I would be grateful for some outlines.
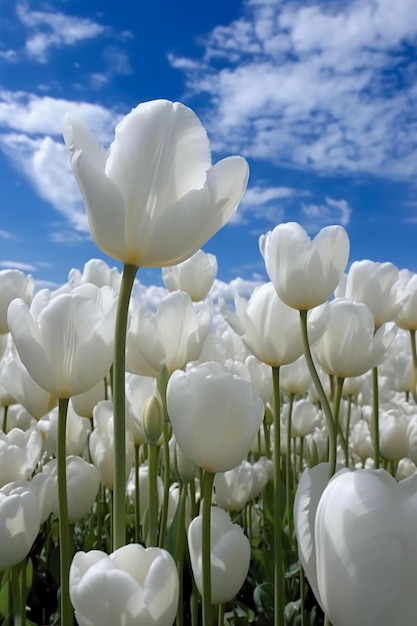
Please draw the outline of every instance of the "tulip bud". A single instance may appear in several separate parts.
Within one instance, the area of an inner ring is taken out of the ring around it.
[[[143,425],[145,434],[149,443],[155,445],[156,445],[162,436],[164,425],[164,412],[162,404],[158,397],[153,394],[146,402],[143,415]]]

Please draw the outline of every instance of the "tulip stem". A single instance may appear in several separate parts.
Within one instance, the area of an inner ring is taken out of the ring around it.
[[[59,398],[58,411],[57,454],[57,472],[58,494],[59,526],[60,568],[60,586],[61,626],[72,626],[73,622],[73,613],[69,593],[69,573],[71,556],[69,523],[68,518],[67,484],[66,473],[66,436],[67,414],[69,398]]]
[[[147,547],[157,547],[158,543],[157,539],[158,533],[158,519],[159,499],[158,486],[157,482],[158,474],[159,447],[157,445],[148,443],[148,450],[149,455],[148,460],[148,468],[149,472],[148,477],[148,492],[149,496],[148,501],[148,534],[146,543]]]
[[[115,456],[114,469],[113,527],[113,551],[125,545],[126,541],[126,443],[126,421],[125,412],[126,408],[125,391],[125,361],[126,337],[129,303],[134,282],[138,267],[130,264],[124,264],[116,315],[114,359],[113,368],[114,433],[114,452]]]
[[[23,626],[24,619],[25,605],[23,601],[22,595],[22,591],[19,580],[20,576],[21,562],[11,568],[12,603],[13,622],[14,626]]]
[[[287,423],[286,454],[285,460],[286,468],[286,473],[285,477],[286,483],[286,507],[288,527],[288,533],[290,544],[292,546],[293,536],[293,492],[292,494],[293,486],[292,476],[291,453],[291,441],[292,419],[293,405],[295,396],[292,392],[289,397],[289,401]],[[294,475],[295,473],[295,467],[294,469]]]
[[[417,392],[416,388],[417,384],[417,360],[416,337],[416,333],[415,329],[410,329],[409,334],[410,332],[411,349],[413,368],[413,387],[412,391],[413,399],[417,405]]]
[[[312,356],[308,339],[307,316],[308,310],[300,310],[300,317],[301,329],[304,353],[308,368],[314,384],[326,419],[329,442],[329,474],[331,478],[335,474],[336,468],[337,438],[337,434],[332,413],[328,399],[315,366]]]
[[[274,626],[284,626],[284,609],[285,605],[283,579],[283,562],[282,539],[282,505],[281,494],[282,486],[281,463],[280,409],[280,368],[275,366],[272,369],[273,394],[273,486],[274,528],[273,534],[274,544]]]
[[[380,465],[380,456],[379,433],[379,400],[378,377],[378,368],[374,367],[372,370],[372,380],[373,402],[372,424],[373,428],[374,454],[374,469],[379,469]]]
[[[338,376],[334,395],[333,412],[334,410],[334,418],[336,433],[339,432],[340,439],[343,449],[346,461],[346,465],[348,465],[348,440],[349,434],[347,431],[345,439],[340,423],[340,407],[342,395],[343,387],[345,379]]]
[[[141,523],[140,498],[140,483],[139,476],[140,464],[139,455],[140,449],[140,445],[135,445],[134,467],[135,473],[135,537],[135,542],[140,544],[140,537],[141,533],[140,529]]]
[[[211,508],[212,492],[215,475],[213,472],[204,471],[203,488],[202,517],[202,604],[203,626],[212,626],[211,581]]]

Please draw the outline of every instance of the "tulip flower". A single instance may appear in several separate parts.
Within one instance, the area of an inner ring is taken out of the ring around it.
[[[259,243],[261,252],[265,262],[267,272],[280,298],[289,306],[299,310],[307,310],[315,307],[327,301],[334,292],[343,274],[349,255],[349,240],[346,232],[342,226],[330,226],[323,228],[312,241],[304,229],[297,223],[290,222],[277,225],[273,231],[261,236]]]
[[[391,344],[395,338],[396,328],[393,323],[383,324],[375,333],[374,318],[371,311],[365,304],[345,299],[336,299],[329,304],[329,320],[326,330],[312,349],[321,367],[327,374],[331,374],[339,378],[344,378],[362,375],[383,361]]]
[[[298,312],[283,302],[276,292],[273,284],[269,282],[255,289],[248,301],[238,295],[235,296],[235,313],[230,313],[222,302],[221,311],[226,320],[235,331],[239,334],[250,351],[261,361],[271,366],[276,367],[294,362],[303,352],[303,345]],[[326,310],[320,310],[309,317],[310,340],[313,344],[323,332],[326,322]]]
[[[145,308],[140,306],[132,312],[127,337],[126,367],[128,371],[139,375],[150,376],[157,376],[165,366],[170,374],[177,369],[182,369],[190,361],[194,361],[199,358],[202,347],[210,329],[212,318],[211,307],[209,303],[204,303],[199,310],[195,308],[189,295],[184,292],[176,291],[165,296],[160,302],[155,314]]]
[[[33,296],[34,286],[34,280],[32,276],[28,276],[16,269],[0,270],[0,335],[5,334],[9,332],[9,325],[7,317],[7,313],[9,305],[15,298],[20,298],[29,305]]]
[[[172,292],[178,290],[187,292],[190,296],[194,303],[203,300],[207,295],[213,283],[217,273],[218,265],[215,255],[206,253],[199,249],[193,256],[179,264],[162,268],[162,277],[166,287]]]
[[[363,260],[352,263],[347,276],[344,292],[340,294],[336,291],[337,296],[341,295],[348,299],[365,303],[373,313],[376,330],[385,322],[393,320],[402,307],[403,303],[398,297],[397,283],[399,278],[399,272],[397,267],[391,263],[387,262],[383,263],[374,262],[369,260]]]
[[[113,406],[111,401],[103,401],[98,403],[93,412],[94,429],[89,438],[89,448],[92,461],[100,473],[101,481],[108,489],[112,491],[114,487],[114,470],[115,458],[114,451]],[[125,433],[126,445],[126,455],[124,459],[124,466],[125,485],[134,460],[134,448],[133,439],[130,431]]]
[[[10,305],[8,311],[8,319],[11,333],[21,360],[31,376],[41,387],[60,398],[65,398],[82,393],[95,386],[108,372],[113,359],[113,345],[115,304],[105,312],[87,296],[78,293],[47,297],[43,307],[38,306],[40,298],[36,302],[31,310],[22,299],[15,299]]]
[[[179,580],[174,560],[168,552],[159,548],[145,548],[138,544],[129,544],[108,555],[101,551],[79,552],[74,556],[70,571],[70,594],[79,626],[114,626],[119,623],[128,626],[135,626],[142,624],[149,626],[172,626],[176,615],[179,592]]]
[[[23,406],[24,406],[35,419],[39,419],[53,409],[57,402],[56,396],[47,391],[34,380],[18,357],[19,356],[11,354],[5,361],[0,373],[0,381],[4,388]]]
[[[105,261],[98,259],[90,259],[84,266],[82,274],[79,270],[75,269],[70,270],[68,277],[68,282],[71,289],[81,284],[90,283],[95,285],[100,288],[104,286],[110,286],[115,292],[119,291],[121,280],[121,275],[119,271],[116,267],[110,268]]]
[[[29,484],[15,486],[13,482],[0,489],[0,572],[20,563],[28,554],[38,534],[40,526],[40,508],[37,495]]]
[[[417,514],[417,475],[398,483],[386,470],[357,470],[338,473],[329,483],[321,495],[315,518],[315,545],[317,565],[317,583],[322,606],[330,621],[336,626],[351,626],[355,624],[365,624],[369,626],[409,626],[415,623],[415,599],[417,575],[417,547],[415,539],[415,522]]]
[[[247,454],[263,420],[264,406],[260,398],[252,389],[248,382],[232,374],[218,363],[211,362],[197,365],[184,372],[177,370],[170,378],[167,388],[167,407],[174,434],[178,443],[186,455],[202,468],[212,473],[224,472],[237,466]]]
[[[31,428],[25,432],[17,428],[14,428],[5,435],[0,429],[0,487],[12,482],[27,479],[33,472],[40,458],[42,450],[42,443],[39,431],[35,428]]]
[[[227,602],[234,598],[242,587],[248,573],[250,562],[250,544],[241,527],[237,524],[233,524],[228,514],[223,509],[216,507],[211,507],[211,521],[210,525],[211,543],[211,604],[217,604]],[[188,529],[188,542],[191,564],[195,581],[201,594],[203,588],[202,571],[202,516],[200,515],[192,520]]]
[[[97,496],[100,484],[100,476],[98,471],[95,466],[89,463],[80,457],[69,455],[66,460],[67,491],[68,505],[68,520],[70,524],[74,523],[79,520],[90,512]],[[42,472],[51,478],[53,482],[51,509],[54,514],[59,517],[57,470],[56,460],[54,459],[43,466]]]
[[[181,104],[162,100],[139,104],[116,127],[115,138],[108,152],[100,145],[80,121],[67,114],[65,122],[64,137],[73,171],[85,203],[92,237],[99,248],[111,257],[129,265],[159,267],[176,264],[190,257],[231,218],[246,188],[248,173],[248,164],[242,157],[229,157],[211,166],[209,142],[205,130],[193,111]]]

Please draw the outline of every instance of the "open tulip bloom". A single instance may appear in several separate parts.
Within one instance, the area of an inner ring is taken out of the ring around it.
[[[176,264],[188,258],[229,221],[246,189],[248,177],[248,164],[242,157],[235,156],[226,158],[212,166],[210,148],[206,132],[195,113],[184,105],[163,100],[139,104],[116,127],[115,138],[108,151],[100,145],[83,124],[72,116],[67,116],[64,129],[64,137],[70,156],[71,165],[86,206],[91,233],[96,245],[109,256],[129,265],[159,267]]]

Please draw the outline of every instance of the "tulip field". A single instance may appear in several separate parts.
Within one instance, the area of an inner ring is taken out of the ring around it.
[[[417,622],[415,603],[417,576],[417,276],[388,262],[356,261],[349,264],[349,238],[342,225],[326,226],[312,239],[297,222],[282,223],[259,238],[259,251],[269,279],[244,298],[236,289],[232,301],[216,296],[217,259],[200,248],[230,220],[245,192],[250,170],[244,158],[232,155],[212,165],[207,135],[196,115],[182,104],[159,100],[139,105],[118,124],[110,150],[100,146],[82,122],[67,115],[62,126],[71,166],[85,205],[92,238],[99,249],[123,266],[121,271],[96,258],[69,272],[68,281],[56,290],[37,289],[32,277],[14,269],[0,270],[0,623],[6,626],[269,626],[411,626]],[[165,288],[151,306],[137,286],[141,267],[160,267]]]

